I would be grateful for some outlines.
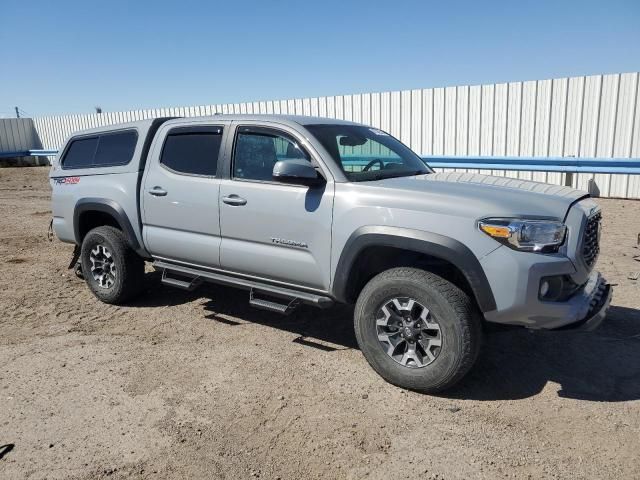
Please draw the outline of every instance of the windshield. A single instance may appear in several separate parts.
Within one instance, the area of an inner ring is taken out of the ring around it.
[[[318,140],[342,169],[348,179],[353,182],[377,180],[395,177],[431,173],[431,171],[420,158],[411,150],[389,134],[377,129],[359,125],[321,124],[305,126]]]

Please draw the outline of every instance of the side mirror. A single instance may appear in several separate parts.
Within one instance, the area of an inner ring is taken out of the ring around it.
[[[305,159],[292,159],[284,161],[278,161],[274,166],[272,174],[274,180],[285,183],[289,183],[301,185],[314,186],[324,183],[324,179],[319,175],[309,161]]]

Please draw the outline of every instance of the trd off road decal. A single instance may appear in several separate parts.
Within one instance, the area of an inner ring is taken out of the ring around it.
[[[53,182],[54,181],[56,185],[71,185],[78,184],[80,181],[80,177],[74,176],[76,177],[57,177],[53,178]]]

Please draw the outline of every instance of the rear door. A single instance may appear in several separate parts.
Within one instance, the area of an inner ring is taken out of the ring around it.
[[[160,129],[149,156],[149,163],[141,191],[141,202],[144,240],[149,253],[155,258],[211,267],[219,267],[220,231],[218,199],[220,187],[217,168],[222,162],[225,130],[229,128],[229,122],[204,123],[195,121],[182,124],[169,123]]]
[[[315,153],[305,144],[304,137],[289,127],[277,124],[252,124],[248,122],[237,125],[234,138],[228,141],[233,150],[229,178],[222,180],[220,193],[221,227],[222,236],[221,251],[221,265],[225,270],[282,283],[324,291],[328,291],[330,274],[331,231],[334,188],[333,180],[314,157]],[[320,187],[312,187],[276,182],[271,178],[275,161],[302,158],[313,164],[328,181]]]

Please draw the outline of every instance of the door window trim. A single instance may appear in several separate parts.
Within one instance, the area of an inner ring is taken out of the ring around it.
[[[179,125],[168,129],[164,136],[158,157],[158,163],[160,167],[173,174],[182,176],[213,179],[220,178],[220,171],[221,163],[224,157],[223,153],[224,149],[225,129],[225,125],[210,125]],[[200,133],[208,133],[219,134],[221,138],[218,153],[218,157],[216,163],[216,173],[213,175],[207,175],[178,171],[173,169],[162,162],[164,150],[169,136],[174,135],[197,134]]]

